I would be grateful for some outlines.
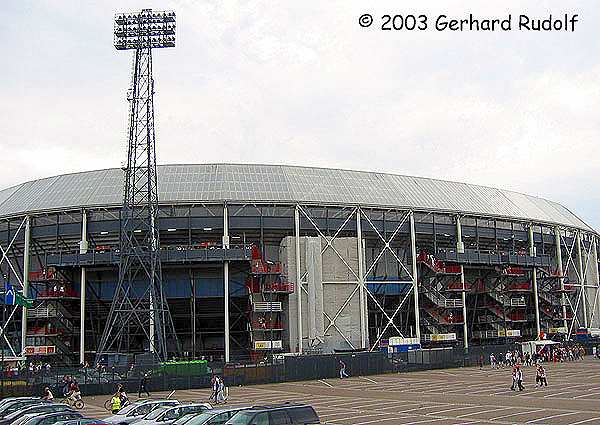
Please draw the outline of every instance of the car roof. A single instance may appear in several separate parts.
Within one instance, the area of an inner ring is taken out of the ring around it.
[[[243,410],[249,410],[253,408],[253,406],[238,406],[234,407],[224,408],[213,409],[208,412],[218,414],[222,413],[234,411]]]
[[[10,418],[11,416],[15,417],[23,414],[27,414],[28,411],[33,410],[36,408],[43,406],[49,406],[53,403],[44,402],[40,402],[25,406],[22,408],[11,413],[4,418]]]
[[[29,421],[29,420],[34,418],[37,419],[42,419],[55,416],[64,415],[65,413],[81,415],[82,418],[83,416],[81,413],[73,411],[59,411],[55,412],[51,412],[40,414],[34,414],[36,413],[31,414],[23,415],[28,417],[29,418],[22,423],[25,423]]]
[[[312,408],[313,407],[307,404],[297,403],[281,403],[283,404],[265,405],[256,405],[249,408],[248,410],[267,410],[280,409],[289,408],[308,407]]]

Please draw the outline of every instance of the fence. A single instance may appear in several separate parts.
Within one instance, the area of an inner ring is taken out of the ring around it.
[[[123,384],[128,392],[136,393],[142,373],[149,373],[148,388],[151,392],[184,389],[209,388],[212,374],[222,375],[227,386],[261,384],[333,378],[339,377],[340,361],[346,364],[346,372],[352,376],[360,376],[444,368],[468,367],[477,365],[482,355],[487,365],[491,353],[498,355],[518,348],[517,344],[474,346],[467,350],[455,347],[416,350],[407,352],[389,354],[385,352],[358,352],[299,356],[291,355],[278,358],[272,363],[246,364],[237,364],[209,363],[206,374],[192,375],[183,369],[172,368],[167,372],[150,368],[118,369],[102,372],[91,369],[56,369],[34,373],[25,372],[18,375],[0,374],[0,397],[40,394],[45,386],[51,387],[56,397],[62,394],[64,376],[69,375],[76,378],[84,395],[111,394],[119,383]],[[586,351],[591,355],[592,349],[590,345]]]

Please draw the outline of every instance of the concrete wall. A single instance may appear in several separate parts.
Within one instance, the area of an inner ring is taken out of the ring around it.
[[[287,336],[291,351],[297,351],[298,347],[297,297],[300,292],[302,299],[302,331],[303,349],[315,349],[325,352],[331,352],[335,349],[361,348],[361,321],[359,298],[357,287],[358,263],[357,238],[338,238],[321,254],[328,241],[320,237],[300,237],[300,271],[303,278],[303,290],[299,292],[296,280],[296,257],[294,237],[286,237],[281,244],[280,259],[288,279],[296,284],[296,291],[289,298],[288,314],[286,320]],[[329,326],[331,322],[327,317],[333,319],[344,304],[346,305],[335,319],[335,326]],[[341,255],[339,257],[332,247]]]

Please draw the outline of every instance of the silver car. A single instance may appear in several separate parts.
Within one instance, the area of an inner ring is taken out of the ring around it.
[[[170,400],[148,400],[135,402],[121,409],[117,414],[107,417],[105,421],[114,425],[129,425],[141,419],[156,408],[168,406],[175,406],[180,404],[180,402],[176,400]]]
[[[157,408],[135,423],[138,425],[172,425],[177,420],[187,415],[199,414],[207,410],[212,409],[211,405],[207,403],[195,403],[191,404],[183,404],[178,406]]]

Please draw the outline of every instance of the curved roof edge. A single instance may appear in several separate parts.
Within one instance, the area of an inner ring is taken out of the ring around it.
[[[219,163],[221,164],[184,164],[164,165],[158,166],[159,198],[162,203],[217,202],[228,201],[259,202],[295,202],[392,207],[451,212],[562,225],[597,232],[567,208],[555,202],[522,193],[485,186],[421,177],[353,170],[281,165]],[[26,182],[0,191],[0,218],[27,213],[86,207],[117,206],[122,202],[122,171],[119,167],[59,175]]]

